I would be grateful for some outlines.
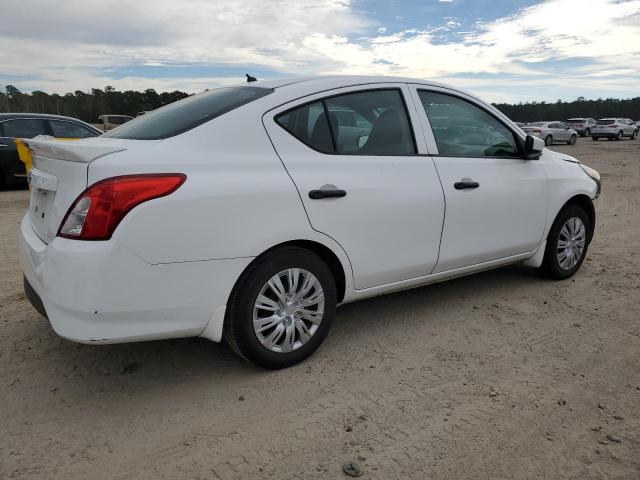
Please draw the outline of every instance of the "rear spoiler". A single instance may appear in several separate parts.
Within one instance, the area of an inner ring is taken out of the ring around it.
[[[98,158],[108,154],[126,150],[120,146],[108,146],[103,144],[87,143],[75,141],[56,139],[54,137],[41,135],[31,139],[23,139],[21,140],[32,153],[40,156],[76,162],[89,163]]]

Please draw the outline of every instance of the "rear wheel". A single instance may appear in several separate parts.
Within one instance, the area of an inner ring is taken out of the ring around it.
[[[548,146],[552,145],[553,143],[553,139],[552,135],[548,135],[545,139],[545,145]]]
[[[229,309],[225,322],[224,335],[227,342],[235,352],[250,362],[265,368],[276,369],[288,367],[300,362],[313,353],[321,345],[329,330],[335,313],[336,301],[336,286],[331,270],[321,258],[312,252],[298,247],[285,247],[274,250],[258,260],[243,274],[230,298]]]
[[[577,141],[577,137],[576,135],[572,135],[567,143],[570,145],[575,145]]]
[[[585,132],[586,137],[587,136],[590,136],[591,135],[591,131],[588,127]]]
[[[568,205],[557,216],[548,235],[543,263],[539,270],[541,274],[548,278],[559,280],[565,279],[574,275],[580,267],[586,255],[588,247],[588,233],[590,229],[590,220],[584,209],[577,205]]]

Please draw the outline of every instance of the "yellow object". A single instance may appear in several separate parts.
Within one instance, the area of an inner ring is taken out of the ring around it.
[[[21,138],[15,138],[14,141],[16,144],[19,158],[25,165],[26,174],[28,175],[30,170],[32,166],[32,158],[31,151]],[[68,141],[77,140],[77,138],[56,138],[55,141]]]

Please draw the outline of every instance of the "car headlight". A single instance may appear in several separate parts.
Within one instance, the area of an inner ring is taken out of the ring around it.
[[[579,164],[579,165],[584,172],[595,182],[597,186],[596,197],[600,195],[601,191],[601,182],[600,177],[601,179],[599,172],[583,164]]]
[[[580,166],[585,173],[590,177],[599,183],[600,179],[600,174],[596,170],[589,167],[583,164],[580,164]]]

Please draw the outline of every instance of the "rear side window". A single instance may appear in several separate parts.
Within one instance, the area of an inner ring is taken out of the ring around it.
[[[463,99],[450,95],[427,91],[419,91],[419,96],[427,115],[441,156],[483,157],[519,157],[519,151],[513,133],[505,125],[483,109]]]
[[[43,120],[39,119],[14,119],[2,123],[2,129],[4,137],[25,138],[32,138],[37,136],[46,134],[46,128]]]
[[[273,90],[259,87],[239,86],[235,87],[226,87],[212,90],[186,98],[138,117],[110,131],[102,136],[114,138],[148,140],[168,138],[185,132],[248,103],[263,97],[273,92]]]
[[[74,122],[58,120],[49,120],[49,121],[54,137],[61,138],[88,138],[97,136],[98,134],[84,126]]]
[[[334,151],[332,139],[327,119],[322,102],[314,102],[289,111],[277,117],[276,121],[291,134],[299,140],[311,147],[321,152],[330,153]]]
[[[401,92],[396,89],[387,89],[349,93],[331,97],[304,105],[288,111],[276,117],[276,122],[299,140],[320,152],[327,153],[362,155],[408,155],[417,153],[409,120]]]

